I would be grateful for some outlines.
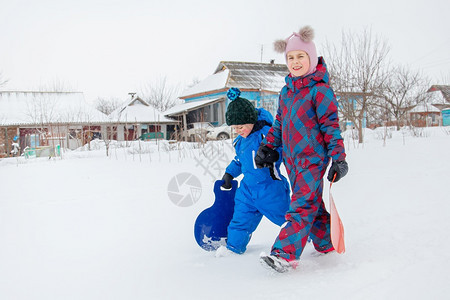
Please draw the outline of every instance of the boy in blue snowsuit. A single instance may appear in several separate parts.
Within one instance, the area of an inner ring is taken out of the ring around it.
[[[231,88],[226,94],[231,101],[227,108],[226,117],[227,124],[232,126],[239,135],[234,141],[236,156],[226,169],[226,173],[223,177],[224,183],[221,188],[230,189],[232,179],[242,174],[244,175],[236,192],[234,214],[228,228],[227,249],[239,254],[244,253],[252,235],[259,224],[263,216],[267,217],[270,221],[280,226],[285,222],[285,214],[289,206],[289,185],[286,178],[280,174],[281,155],[277,152],[278,158],[267,168],[262,169],[255,166],[254,158],[260,144],[271,127],[273,120],[272,115],[264,109],[256,109],[251,102],[244,98],[239,97],[240,91],[236,88]]]

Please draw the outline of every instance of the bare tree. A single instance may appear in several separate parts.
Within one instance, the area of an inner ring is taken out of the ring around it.
[[[56,119],[56,114],[57,104],[56,98],[49,95],[45,93],[41,93],[33,96],[32,101],[27,101],[26,103],[27,109],[26,113],[28,117],[29,117],[33,124],[39,124],[43,128],[47,124],[51,122]]]
[[[122,101],[120,99],[116,98],[108,98],[110,99],[98,97],[95,102],[95,108],[101,112],[107,115],[108,115],[120,106]]]
[[[33,97],[26,102],[26,114],[31,122],[34,124],[34,128],[33,132],[35,141],[33,142],[36,144],[40,144],[41,141],[46,141],[49,134],[53,136],[51,123],[57,119],[57,103],[56,98],[47,93],[37,93]]]
[[[373,105],[372,105],[367,108],[367,111],[366,118],[368,126],[374,127],[378,127],[383,125],[383,122],[387,121],[391,121],[391,117],[387,110],[386,110],[385,106]]]
[[[106,156],[109,156],[110,150],[111,141],[115,139],[116,139],[115,136],[117,134],[117,130],[118,126],[116,126],[113,124],[108,124],[106,127],[105,135],[103,136],[103,140],[105,144],[106,152]]]
[[[59,144],[64,147],[63,139],[67,141],[68,147],[70,137],[78,139],[83,142],[83,127],[74,129],[74,132],[80,132],[80,136],[70,134],[69,123],[86,123],[90,126],[90,118],[89,114],[84,107],[71,107],[69,110],[65,109],[61,110],[64,106],[59,97],[58,93],[71,93],[75,91],[71,86],[63,81],[57,79],[37,87],[39,93],[34,94],[33,98],[26,102],[27,108],[26,113],[31,121],[35,124],[35,132],[43,136],[45,140],[49,143],[48,146],[56,147],[55,140],[59,140]],[[63,125],[67,130],[61,129]]]
[[[57,114],[58,108],[58,100],[50,93],[63,92],[69,92],[74,90],[66,83],[58,79],[56,79],[45,84],[41,84],[38,89],[41,93],[34,96],[32,101],[27,101],[27,114],[34,124],[36,124],[36,131],[40,134],[46,135],[49,134],[53,137],[53,128],[52,123],[59,120],[60,116]]]
[[[179,94],[180,90],[179,86],[169,86],[166,77],[161,77],[152,83],[148,83],[141,88],[140,95],[145,101],[152,105],[160,111],[164,111],[174,106],[177,102],[177,97]]]
[[[441,75],[438,81],[439,84],[445,85],[449,85],[450,83],[450,72],[446,73],[448,74],[441,73]]]
[[[74,90],[71,87],[62,81],[57,79],[52,82],[45,84],[40,85],[38,88],[39,93],[34,96],[31,101],[26,101],[27,109],[26,113],[31,120],[35,124],[39,124],[43,126],[57,120],[58,115],[56,113],[58,105],[58,101],[57,97],[53,97],[53,93],[60,92],[70,92]]]
[[[390,73],[389,80],[385,82],[382,91],[383,103],[376,103],[386,111],[388,115],[394,119],[398,130],[402,124],[406,124],[406,117],[408,110],[418,104],[425,102],[426,98],[425,99],[426,92],[430,84],[428,79],[424,75],[417,71],[413,71],[406,67],[402,66],[396,66]]]
[[[388,59],[389,47],[387,41],[376,35],[372,34],[371,29],[364,29],[361,33],[357,34],[350,31],[346,32],[342,32],[341,44],[337,47],[327,42],[325,46],[325,52],[327,56],[332,85],[338,95],[340,95],[340,108],[344,118],[352,122],[358,131],[359,144],[363,142],[363,126],[368,110],[371,105],[379,100],[380,89],[388,78]]]

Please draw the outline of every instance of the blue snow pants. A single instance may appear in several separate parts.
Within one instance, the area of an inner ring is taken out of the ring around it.
[[[248,185],[243,178],[236,192],[235,199],[235,207],[233,217],[228,227],[228,231],[227,248],[236,253],[240,254],[244,253],[249,242],[252,234],[256,229],[262,218],[264,216],[276,225],[281,226],[285,221],[285,215],[289,207],[290,199],[289,195],[290,193],[289,184],[283,176],[281,180],[276,180],[270,179],[255,185]]]

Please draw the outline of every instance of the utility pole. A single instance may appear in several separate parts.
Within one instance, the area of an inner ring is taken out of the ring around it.
[[[261,45],[261,56],[260,61],[262,64],[263,60],[263,49],[264,45],[262,43]]]

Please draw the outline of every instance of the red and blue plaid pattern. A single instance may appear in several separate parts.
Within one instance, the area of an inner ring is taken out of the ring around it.
[[[323,177],[326,170],[326,165],[312,165],[305,169],[299,168],[296,173],[289,173],[289,177],[294,184],[293,187],[290,206],[286,216],[287,223],[281,230],[272,248],[272,254],[282,257],[289,261],[298,260],[306,244],[309,235],[317,251],[324,252],[329,252],[332,248],[330,233],[330,215],[325,209],[322,197],[323,185]]]
[[[272,148],[283,147],[283,158],[291,183],[292,193],[290,207],[286,216],[287,223],[282,229],[272,248],[272,254],[282,257],[290,261],[299,259],[309,235],[316,249],[321,252],[326,252],[332,249],[330,237],[330,217],[324,206],[322,197],[323,187],[323,177],[327,168],[330,158],[334,161],[340,161],[345,159],[345,150],[339,127],[338,112],[338,106],[333,90],[328,86],[329,77],[324,60],[320,56],[315,73],[303,77],[286,76],[286,85],[280,93],[278,110],[274,124],[268,133],[263,143]]]
[[[321,56],[315,72],[303,78],[299,77],[292,78],[290,74],[286,78],[286,85],[280,93],[278,111],[273,125],[263,142],[273,148],[283,145],[283,156],[294,159],[298,163],[304,160],[309,160],[312,164],[327,160],[331,157],[335,161],[345,160],[345,153],[343,141],[339,130],[338,105],[333,91],[328,84],[329,78],[324,60]]]

